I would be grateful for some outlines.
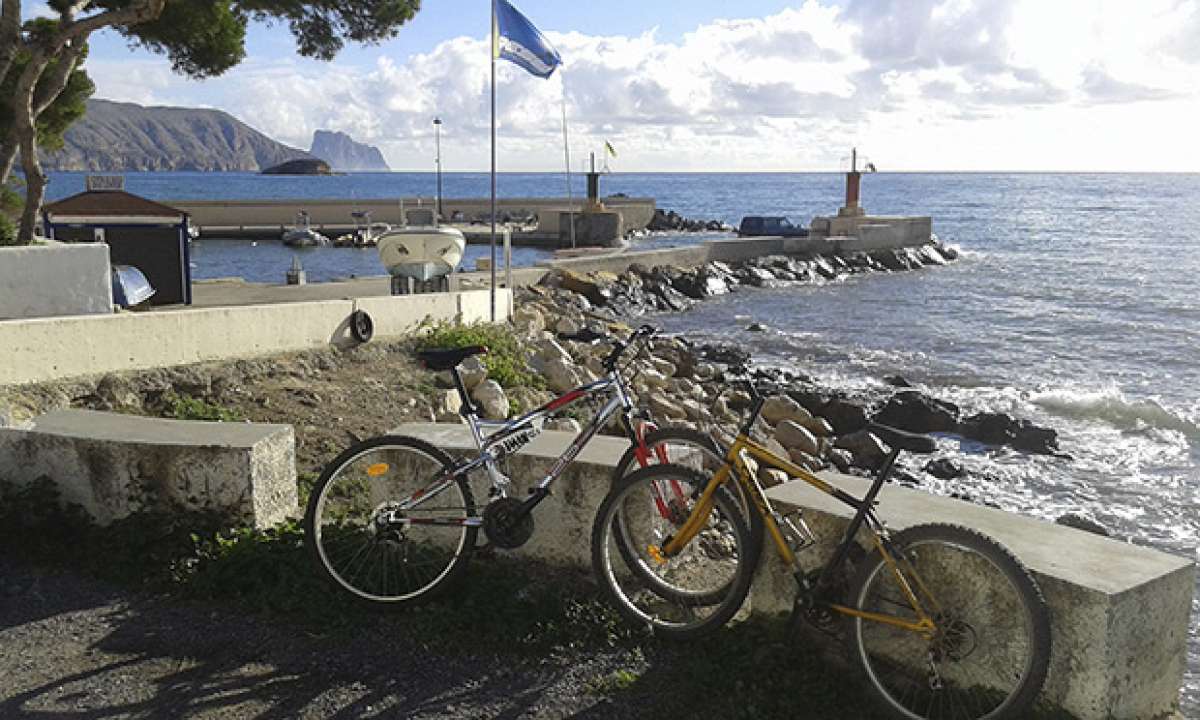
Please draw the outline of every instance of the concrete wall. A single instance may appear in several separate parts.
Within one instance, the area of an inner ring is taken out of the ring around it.
[[[0,429],[0,478],[21,488],[45,476],[56,484],[64,501],[82,506],[99,523],[106,524],[141,510],[216,510],[260,528],[271,527],[298,513],[294,434],[291,425],[191,422],[65,409],[44,415],[22,428]]]
[[[47,245],[0,248],[0,320],[94,314],[111,314],[113,310],[109,247],[102,243],[71,245],[52,243]]]
[[[1053,641],[1051,668],[1042,698],[1084,720],[1145,720],[1162,717],[1176,709],[1185,663],[1196,566],[1189,560],[1034,519],[905,488],[887,486],[881,496],[880,514],[893,530],[928,522],[954,523],[977,529],[1002,542],[1034,572],[1051,609]],[[611,470],[628,445],[622,438],[597,437],[553,488],[553,493],[535,513],[536,531],[529,543],[512,552],[546,561],[590,566],[590,527],[610,483]],[[806,563],[825,562],[838,542],[848,514],[843,505],[801,483],[787,483],[767,492],[777,506],[804,507],[806,519],[821,541],[801,556]],[[796,582],[768,544],[748,601],[755,613],[790,613]],[[508,461],[521,498],[525,488],[537,482],[572,437],[567,432],[545,431]],[[405,424],[394,432],[421,438],[450,451],[473,451],[469,429],[462,425]],[[865,479],[836,475],[830,480],[859,497],[865,492]],[[486,498],[486,487],[478,485],[475,497]]]
[[[0,363],[0,386],[50,381],[68,377],[261,355],[354,343],[349,332],[349,315],[358,308],[367,311],[374,321],[377,337],[404,335],[426,318],[472,322],[485,321],[491,316],[488,291],[467,292],[209,308],[142,313],[19,320],[0,322],[0,348],[5,348],[5,362]],[[498,290],[497,318],[507,320],[511,303],[511,291]]]

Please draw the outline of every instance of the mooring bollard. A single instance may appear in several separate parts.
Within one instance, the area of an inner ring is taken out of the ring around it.
[[[286,281],[288,285],[306,285],[306,272],[303,268],[300,262],[299,257],[294,255],[292,265],[286,274]]]

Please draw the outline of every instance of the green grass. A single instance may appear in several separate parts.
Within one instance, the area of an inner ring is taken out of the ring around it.
[[[244,419],[241,415],[230,409],[209,402],[201,398],[169,392],[164,395],[165,413],[169,417],[181,420],[215,421],[220,422],[236,422]]]
[[[460,653],[510,658],[514,664],[583,656],[611,658],[616,666],[587,682],[588,692],[653,717],[792,718],[883,718],[872,705],[856,672],[833,662],[806,637],[790,635],[783,621],[753,619],[687,643],[658,641],[626,623],[601,596],[586,571],[541,565],[506,556],[475,560],[464,579],[434,600],[396,612],[379,612],[354,603],[334,591],[315,571],[304,545],[302,528],[295,520],[265,531],[228,527],[217,515],[182,512],[138,513],[102,529],[92,524],[78,507],[63,506],[52,484],[48,480],[17,491],[0,484],[0,552],[24,561],[66,567],[131,587],[152,590],[178,599],[228,605],[233,612],[248,610],[333,642],[365,632],[404,638],[407,647],[427,649],[434,657]],[[1063,720],[1067,715],[1044,712],[1031,715],[1029,720]]]
[[[505,325],[480,323],[467,325],[441,321],[427,325],[418,343],[418,350],[437,348],[457,348],[479,345],[487,346],[489,353],[481,357],[488,371],[488,377],[496,381],[503,387],[514,387],[519,386],[541,388],[545,386],[544,379],[539,375],[528,370],[522,348],[511,328]]]

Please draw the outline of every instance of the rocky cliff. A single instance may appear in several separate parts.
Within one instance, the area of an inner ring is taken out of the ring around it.
[[[326,160],[335,171],[347,172],[368,171],[391,172],[379,148],[357,142],[345,133],[322,130],[317,130],[314,134],[310,155]]]
[[[310,157],[308,153],[277,142],[248,126],[227,113],[216,110],[170,107],[146,107],[134,104],[92,99],[87,102],[87,115],[66,131],[64,149],[42,157],[46,168],[52,170],[95,171],[256,171],[294,159]]]

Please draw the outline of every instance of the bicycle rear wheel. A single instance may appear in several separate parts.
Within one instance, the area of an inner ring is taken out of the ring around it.
[[[378,605],[398,605],[427,597],[461,574],[475,545],[477,519],[470,489],[465,480],[447,475],[453,461],[441,450],[414,438],[387,436],[364,441],[348,449],[326,467],[308,502],[304,521],[306,543],[316,567],[338,590],[362,602]]]
[[[624,617],[658,635],[673,638],[690,638],[710,632],[725,624],[737,613],[748,593],[761,546],[754,545],[735,498],[723,487],[717,489],[705,527],[676,555],[667,559],[662,553],[662,546],[688,518],[709,478],[691,469],[667,464],[644,467],[616,483],[598,510],[592,536],[593,569],[610,597]],[[664,496],[663,488],[671,488],[671,495]]]
[[[1051,640],[1048,610],[1040,591],[1026,568],[1004,547],[976,531],[957,526],[936,524],[913,527],[894,535],[890,549],[904,577],[938,627],[931,637],[876,621],[850,616],[847,636],[854,659],[862,665],[871,688],[894,716],[911,720],[1002,720],[1024,717],[1044,683],[1048,666]],[[882,614],[915,622],[917,617],[891,567],[876,550],[861,566],[851,585],[848,606],[857,610]]]

